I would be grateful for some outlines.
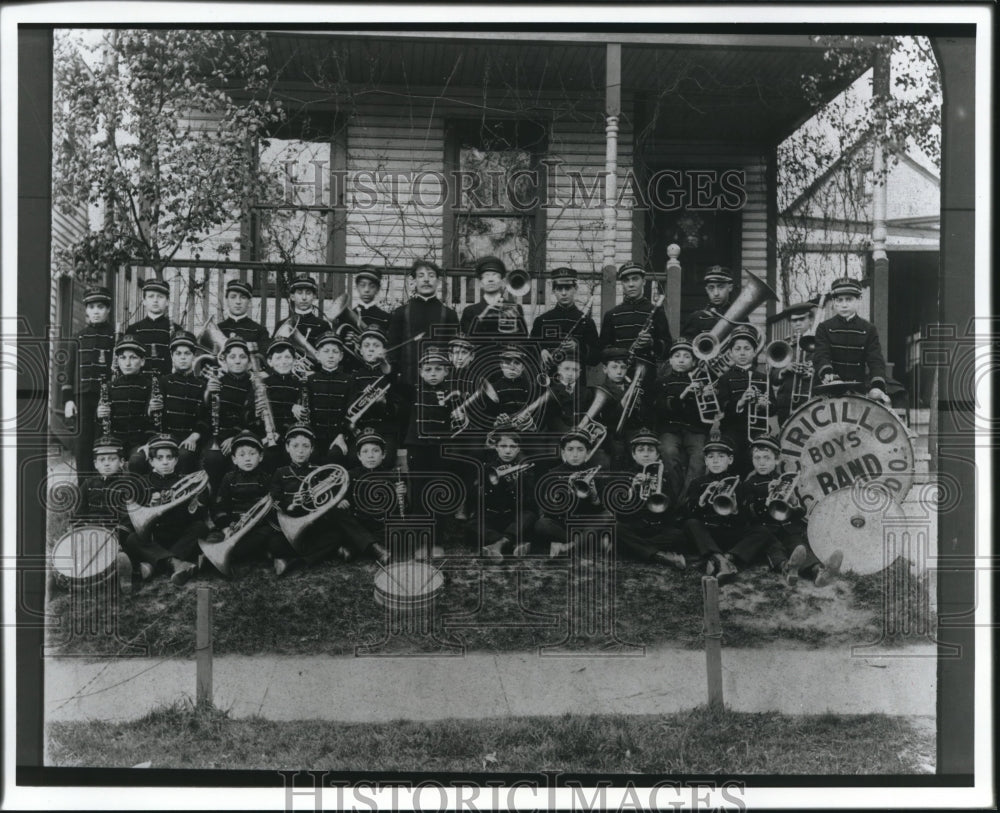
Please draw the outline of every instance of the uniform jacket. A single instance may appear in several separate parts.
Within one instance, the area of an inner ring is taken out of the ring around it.
[[[66,381],[61,388],[63,402],[74,400],[80,393],[99,393],[101,381],[111,376],[113,363],[114,331],[110,323],[106,321],[98,324],[88,324],[78,332],[69,346],[69,354],[65,369]]]
[[[600,339],[600,348],[616,347],[628,350],[654,309],[652,302],[646,296],[631,300],[626,300],[606,313],[602,320]],[[640,352],[640,356],[654,361],[662,358],[672,342],[670,330],[662,307],[656,307],[651,329],[653,344]]]
[[[127,327],[125,333],[134,335],[137,340],[146,348],[146,357],[144,365],[144,372],[157,376],[170,373],[172,365],[169,349],[169,344],[173,333],[182,329],[179,325],[171,322],[166,314],[154,319],[147,316]]]
[[[816,370],[817,379],[821,381],[825,373],[834,372],[844,381],[853,380],[865,382],[866,388],[877,387],[884,389],[885,385],[886,366],[876,327],[857,315],[849,320],[837,315],[818,326],[816,333],[816,347],[813,360]]]

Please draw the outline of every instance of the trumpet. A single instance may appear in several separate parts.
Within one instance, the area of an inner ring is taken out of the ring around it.
[[[652,513],[664,513],[669,505],[669,500],[662,488],[664,465],[662,460],[655,463],[646,464],[641,471],[634,474],[629,490],[629,495],[631,499],[637,495],[645,504],[647,509]]]
[[[488,381],[484,380],[479,389],[467,398],[452,411],[451,418],[452,438],[468,428],[470,421],[468,415],[468,409],[477,399],[486,398],[495,403],[499,403],[499,396],[494,388]]]
[[[387,375],[382,375],[378,379],[367,385],[360,395],[348,408],[345,414],[350,429],[354,430],[358,422],[367,411],[377,402],[385,397],[391,387],[391,381],[387,380]]]
[[[263,519],[268,515],[274,505],[273,500],[268,494],[259,500],[235,522],[223,530],[223,539],[217,542],[208,542],[204,540],[199,540],[199,545],[206,558],[222,573],[227,576],[231,575],[229,559],[238,542]]]
[[[278,525],[293,548],[300,550],[302,535],[310,525],[342,501],[348,490],[350,479],[345,468],[336,464],[328,464],[312,470],[302,481],[299,488],[288,507],[287,511],[277,510]],[[300,516],[291,516],[288,512],[304,509],[306,513]]]
[[[573,473],[568,476],[568,482],[575,495],[580,499],[588,498],[591,494],[593,487],[593,481],[602,466],[598,465],[588,469]]]
[[[710,503],[715,513],[721,516],[729,516],[738,513],[738,504],[734,495],[740,479],[738,474],[708,483],[698,501],[699,508]]]
[[[502,479],[516,479],[520,472],[530,469],[536,465],[532,462],[528,461],[520,464],[509,464],[489,469],[487,473],[487,478],[490,484],[494,486],[498,485]]]
[[[136,533],[143,539],[147,539],[153,523],[166,513],[172,510],[185,501],[189,501],[188,509],[192,513],[196,512],[198,495],[208,486],[208,474],[203,471],[197,471],[180,478],[172,488],[161,493],[161,501],[158,505],[142,506],[134,501],[127,501],[125,508]]]
[[[800,472],[785,472],[779,478],[770,482],[765,504],[768,514],[775,520],[779,522],[785,522],[791,514],[794,505],[798,504],[794,491]]]

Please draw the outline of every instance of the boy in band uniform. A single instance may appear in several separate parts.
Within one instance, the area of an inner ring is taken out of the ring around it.
[[[198,350],[194,336],[186,331],[176,333],[169,346],[174,371],[158,379],[162,402],[162,432],[171,436],[178,443],[179,455],[177,470],[181,475],[195,471],[200,465],[199,449],[204,447],[211,433],[210,420],[205,404],[206,380],[203,376],[195,376],[192,371],[195,354]]]
[[[130,493],[130,478],[123,470],[124,462],[122,442],[115,437],[103,436],[95,441],[93,449],[93,463],[96,473],[87,477],[82,481],[78,508],[73,517],[75,524],[98,525],[115,531],[118,547],[123,546],[129,530],[123,510],[125,496]],[[116,554],[116,570],[118,574],[120,588],[124,589],[131,579],[132,569],[131,562],[122,549]]]
[[[504,345],[499,352],[499,370],[487,376],[487,380],[500,400],[491,408],[499,423],[505,423],[504,416],[510,420],[542,392],[530,378],[525,370],[525,353],[518,345]]]
[[[111,306],[111,293],[106,287],[90,287],[84,292],[83,301],[87,323],[76,335],[70,345],[65,372],[66,378],[61,390],[64,403],[64,416],[67,421],[77,418],[78,431],[74,450],[78,483],[93,472],[93,449],[98,423],[96,414],[102,382],[109,382],[113,374],[115,335],[109,317]]]
[[[416,503],[435,473],[453,471],[455,461],[447,460],[442,457],[441,445],[451,433],[451,408],[447,399],[448,391],[448,360],[444,353],[435,347],[427,348],[420,360],[419,369],[420,381],[415,402],[410,411],[409,422],[404,440],[407,454],[407,467],[410,474],[416,476],[414,498]]]
[[[139,448],[153,432],[153,423],[150,412],[152,385],[152,378],[143,372],[146,351],[144,346],[132,335],[126,334],[117,344],[114,351],[119,373],[113,380],[109,390],[110,404],[98,406],[96,414],[98,419],[110,418],[111,431],[114,436],[122,440],[130,465],[130,470],[146,470],[145,458]]]
[[[299,333],[311,344],[319,335],[332,329],[331,325],[328,320],[314,312],[318,289],[316,282],[309,275],[300,275],[295,278],[289,286],[289,295],[292,306],[292,313],[276,328],[274,336],[287,323],[291,322]]]
[[[133,529],[126,538],[124,549],[144,581],[153,576],[157,569],[170,569],[172,582],[177,585],[185,583],[195,572],[195,560],[199,552],[199,541],[208,535],[206,520],[208,513],[205,503],[205,490],[197,496],[179,503],[157,519],[145,537],[141,536]],[[146,507],[164,504],[170,500],[172,490],[182,476],[176,471],[178,446],[169,435],[159,435],[150,440],[148,450],[151,472],[143,478],[143,494],[138,503]]]
[[[306,381],[309,397],[309,409],[308,422],[316,435],[316,451],[312,460],[320,465],[327,463],[345,463],[347,452],[347,431],[345,415],[350,402],[349,395],[353,385],[353,379],[342,367],[345,353],[343,343],[334,331],[321,334],[314,346],[321,366]]]
[[[362,415],[355,428],[361,426],[374,427],[387,441],[386,455],[391,459],[395,458],[398,447],[398,439],[405,429],[398,422],[400,412],[397,408],[397,375],[385,359],[386,339],[381,332],[373,328],[368,328],[359,335],[359,362],[351,374],[352,383],[348,393],[348,406],[354,405],[369,386],[378,391],[389,385],[390,389],[379,397]]]
[[[599,363],[601,347],[596,325],[589,313],[585,314],[575,301],[578,283],[576,270],[568,267],[558,267],[550,273],[555,306],[534,318],[530,335],[540,346],[543,368],[547,369],[555,367],[562,358],[575,357],[582,369]]]
[[[480,283],[482,295],[480,301],[463,309],[460,321],[460,330],[465,336],[476,337],[488,336],[506,340],[510,337],[527,337],[528,333],[522,306],[505,300],[505,279],[508,273],[505,264],[498,258],[490,256],[479,259],[475,267],[475,274]]]
[[[167,315],[169,300],[169,287],[166,282],[154,277],[146,280],[142,286],[142,303],[144,311],[144,317],[126,328],[126,333],[134,337],[145,349],[145,372],[154,376],[161,376],[170,372],[171,363],[169,355],[169,345],[172,335],[183,329],[178,325],[171,322]]]
[[[303,383],[292,371],[296,356],[293,345],[286,340],[276,339],[269,346],[267,352],[267,364],[270,369],[264,380],[279,442],[264,451],[264,469],[271,472],[287,461],[281,451],[282,447],[280,440],[287,428],[297,421],[294,408],[299,405]]]
[[[752,328],[741,327],[734,330],[731,338],[730,353],[733,364],[716,382],[715,387],[723,414],[721,421],[721,431],[734,444],[735,454],[734,472],[743,476],[750,471],[749,442],[749,412],[757,408],[759,416],[763,414],[770,399],[769,384],[766,374],[757,366],[756,359],[759,351],[757,331]],[[755,436],[767,434],[770,428],[765,425],[754,430]]]
[[[690,376],[694,363],[692,344],[685,338],[679,338],[671,347],[668,361],[669,373],[656,381],[653,413],[658,417],[659,445],[673,493],[677,495],[683,494],[691,481],[704,474],[703,446],[706,440],[707,427],[701,420],[697,404],[695,389]]]
[[[211,516],[216,529],[206,538],[206,544],[213,544],[223,541],[227,529],[242,518],[255,504],[270,492],[271,477],[262,469],[263,448],[259,439],[251,431],[244,430],[233,437],[230,444],[233,467],[223,478],[211,509]],[[232,550],[230,564],[262,558],[274,548],[274,531],[265,518],[261,520],[239,540],[238,547]]]
[[[266,328],[248,316],[253,296],[253,291],[250,284],[238,279],[232,279],[227,282],[225,298],[228,314],[227,318],[218,323],[218,327],[226,337],[237,336],[245,341],[249,353],[261,360],[269,342],[269,338]]]
[[[877,330],[874,325],[858,316],[857,310],[862,288],[858,281],[846,277],[835,280],[830,291],[835,315],[818,326],[816,333],[816,347],[813,361],[818,381],[827,384],[837,380],[859,382],[848,391],[862,393],[889,406],[891,401],[886,393],[886,366]]]
[[[672,492],[666,477],[662,478],[658,489],[655,483],[649,487],[649,498],[644,501],[639,498],[641,490],[637,478],[648,476],[653,480],[658,464],[665,462],[660,458],[657,435],[651,430],[642,426],[631,438],[629,444],[631,459],[618,479],[627,481],[630,497],[626,505],[617,511],[616,534],[619,555],[640,561],[669,566],[679,570],[685,570],[687,560],[677,549],[685,547],[684,535],[673,526],[672,519],[677,501],[676,492]],[[657,505],[657,500],[661,500],[662,511],[650,510]]]
[[[386,439],[371,428],[365,428],[357,438],[357,465],[349,472],[350,482],[348,501],[351,514],[376,541],[386,540],[386,520],[391,517],[403,518],[408,508],[408,490],[401,472],[393,474],[392,461],[386,458]],[[368,488],[375,480],[391,483],[395,498],[387,509],[375,508],[381,501],[378,496],[366,493]]]
[[[813,352],[798,351],[799,341],[805,335],[813,321],[816,304],[809,302],[792,304],[780,315],[788,318],[792,332],[789,340],[792,359],[801,358],[798,362],[794,361],[782,368],[772,370],[771,377],[772,392],[774,393],[775,408],[779,427],[783,426],[792,411],[791,401],[794,387],[798,383],[803,392],[807,392],[815,371],[812,362]]]
[[[769,512],[768,499],[772,484],[780,478],[777,466],[780,450],[778,443],[770,436],[758,438],[750,444],[754,471],[743,480],[741,487],[741,511],[746,513],[750,527],[761,529],[775,537],[764,546],[770,568],[781,575],[786,584],[793,586],[800,576],[812,580],[817,587],[828,585],[839,572],[843,557],[842,551],[835,550],[825,564],[818,559],[808,544],[803,510],[795,502],[794,494],[789,494],[785,499],[791,510],[786,518],[776,518]]]
[[[207,410],[214,395],[219,397],[219,431],[218,436],[219,450],[206,450],[204,457],[204,467],[208,474],[211,488],[215,493],[225,473],[230,470],[233,439],[242,432],[257,427],[258,422],[255,417],[255,396],[249,368],[250,363],[249,348],[245,340],[235,335],[226,341],[223,352],[223,360],[226,371],[217,379],[209,378],[206,388],[205,401]]]
[[[537,520],[537,507],[535,503],[535,479],[531,468],[517,470],[518,466],[525,464],[526,460],[520,449],[520,436],[512,430],[499,430],[495,436],[495,445],[487,458],[485,467],[486,479],[481,484],[485,509],[482,549],[484,554],[497,558],[512,554],[517,556],[526,554],[530,548],[529,537]]]
[[[624,298],[621,303],[607,312],[602,319],[600,338],[601,348],[616,347],[628,352],[635,343],[634,358],[652,364],[662,358],[672,342],[670,331],[663,308],[655,305],[644,295],[645,269],[637,263],[627,262],[618,268],[617,277],[622,286]],[[644,327],[652,312],[653,320],[650,328]],[[651,370],[647,375],[652,375],[655,371]]]
[[[297,565],[311,565],[338,556],[346,562],[368,552],[384,563],[387,559],[385,548],[349,513],[350,503],[344,499],[337,506],[330,508],[306,527],[294,546],[283,536],[274,538],[274,569],[278,577]],[[285,434],[285,448],[290,462],[276,471],[272,477],[270,492],[278,509],[291,517],[301,517],[311,512],[307,506],[293,506],[303,482],[317,467],[310,462],[314,446],[314,432],[305,424],[293,424]]]
[[[354,274],[355,289],[359,302],[352,307],[354,313],[365,327],[377,329],[385,335],[388,329],[390,313],[373,302],[382,287],[382,274],[374,265],[366,264],[359,267]],[[341,313],[333,323],[333,328],[336,332],[344,323],[351,324]]]
[[[717,265],[709,268],[704,275],[703,279],[708,301],[706,307],[693,313],[684,324],[681,333],[683,337],[692,340],[701,333],[708,332],[717,324],[721,315],[725,313],[728,308],[734,285],[734,279],[729,268]]]
[[[551,431],[563,434],[578,426],[585,412],[585,405],[592,396],[582,385],[580,364],[575,355],[563,357],[558,363],[549,386],[554,396],[545,409],[546,426]]]

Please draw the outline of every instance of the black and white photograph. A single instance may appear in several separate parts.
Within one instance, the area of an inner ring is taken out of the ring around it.
[[[43,4],[2,9],[5,793],[8,808],[701,810],[761,807],[986,806],[992,805],[991,391],[998,326],[990,304],[991,9],[984,6],[795,6],[525,7],[521,9],[232,5]]]

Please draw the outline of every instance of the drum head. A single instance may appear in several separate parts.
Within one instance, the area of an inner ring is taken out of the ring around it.
[[[858,487],[841,489],[822,498],[809,517],[807,534],[810,546],[821,561],[826,562],[834,551],[839,549],[844,553],[843,569],[863,575],[879,572],[897,558],[898,554],[891,538],[892,532],[905,522],[905,515],[901,506],[890,497],[888,490],[876,484],[860,485]]]
[[[114,572],[115,559],[119,548],[114,530],[98,526],[83,526],[69,531],[56,542],[51,552],[51,563],[54,571],[74,583],[83,583],[108,577]]]
[[[423,562],[410,561],[392,564],[376,573],[374,581],[374,595],[376,602],[382,606],[403,609],[413,609],[426,606],[443,590],[444,578],[440,571],[428,563]]]

